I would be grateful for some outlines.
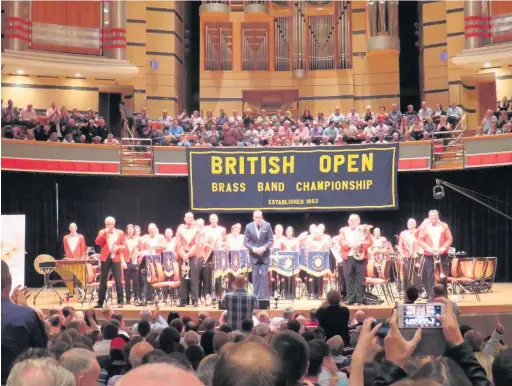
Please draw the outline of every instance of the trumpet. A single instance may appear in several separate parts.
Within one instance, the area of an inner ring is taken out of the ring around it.
[[[190,278],[189,274],[190,272],[190,266],[188,261],[183,261],[181,268],[182,272],[182,276],[185,280],[189,280]]]

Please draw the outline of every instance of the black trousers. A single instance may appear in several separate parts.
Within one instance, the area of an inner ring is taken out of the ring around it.
[[[101,262],[100,273],[100,283],[98,297],[98,304],[103,305],[105,299],[107,287],[108,275],[111,270],[114,277],[117,295],[118,303],[122,303],[123,301],[122,274],[121,276],[121,262],[114,263],[112,259],[108,258],[105,262]]]
[[[345,261],[344,261],[340,263],[337,263],[338,277],[339,278],[338,283],[338,290],[342,297],[346,298],[347,296],[347,286],[344,274],[344,271]]]
[[[362,304],[364,300],[364,294],[365,290],[364,286],[367,264],[367,259],[360,260],[356,260],[352,257],[350,255],[348,259],[344,264],[343,271],[347,288],[347,303],[357,303]]]
[[[434,264],[433,257],[429,255],[425,255],[425,257],[422,275],[422,280],[424,288],[427,293],[429,300],[433,299],[432,289],[435,283],[435,269]],[[447,254],[442,254],[444,255],[440,255],[441,262],[442,272],[445,276],[449,276],[449,259]]]
[[[147,277],[146,261],[147,260],[143,259],[138,268],[138,293],[134,289],[135,297],[146,302],[151,301],[153,296],[153,289],[149,283],[148,284]]]
[[[213,269],[213,262],[209,259],[206,263],[200,258],[196,258],[200,260],[199,275],[199,293],[202,297],[206,297],[206,295],[213,295],[212,291],[213,289],[212,277]]]
[[[185,275],[182,274],[181,269],[183,262],[180,262],[180,300],[181,304],[187,305],[189,301],[189,297],[191,299],[193,304],[197,303],[199,296],[199,282],[200,272],[202,264],[202,259],[195,257],[189,259],[189,279],[185,279]]]
[[[133,285],[133,294],[136,301],[139,297],[139,274],[138,265],[131,263],[127,263],[127,267],[124,271],[125,287],[126,302],[129,303],[131,298],[132,290]]]

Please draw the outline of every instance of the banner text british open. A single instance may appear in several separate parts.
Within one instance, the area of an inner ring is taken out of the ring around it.
[[[397,207],[396,179],[397,175],[398,145],[393,144],[383,145],[355,145],[342,147],[250,148],[187,149],[191,210],[218,211],[277,210],[343,210],[366,209],[392,209]]]

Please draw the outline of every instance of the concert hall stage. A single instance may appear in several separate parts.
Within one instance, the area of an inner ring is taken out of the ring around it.
[[[474,294],[465,294],[463,299],[459,294],[458,305],[462,316],[492,314],[500,313],[501,314],[512,314],[512,283],[495,283],[493,287],[493,292],[489,293],[480,294],[481,301],[479,303]],[[320,306],[322,302],[319,300],[301,300],[292,301],[279,300],[277,309],[275,309],[275,301],[271,299],[270,310],[267,312],[272,316],[282,316],[282,311],[287,307],[291,306],[295,313],[303,313],[309,316],[309,311]],[[185,307],[181,308],[161,303],[160,308],[163,317],[166,318],[168,311],[178,311],[181,317],[187,315],[196,319],[199,311],[206,311],[215,318],[219,318],[222,312],[218,307],[207,306],[193,307]],[[58,306],[58,297],[54,294],[49,292],[41,294],[38,298],[35,306],[41,309],[46,315],[53,304]],[[133,320],[137,320],[140,312],[143,308],[132,305],[126,305],[121,309],[116,308],[115,300],[112,305],[109,303],[116,312],[121,312],[127,321]],[[376,317],[388,317],[394,305],[382,304],[384,305],[367,306],[363,306],[369,315]],[[94,306],[94,302],[90,305],[77,303],[75,298],[68,302],[64,301],[62,307],[66,305],[72,306],[77,310],[86,310]],[[33,307],[33,296],[37,293],[38,289],[31,289],[32,296],[29,300],[29,305]],[[359,306],[350,306],[352,313],[356,310],[360,308]],[[58,288],[59,293],[63,296],[65,289],[63,288]],[[101,310],[97,310],[100,318]],[[147,306],[150,308],[154,306]]]

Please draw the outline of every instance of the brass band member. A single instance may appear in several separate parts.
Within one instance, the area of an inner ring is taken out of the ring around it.
[[[173,238],[173,232],[171,228],[167,228],[164,233],[165,241],[166,244],[165,251],[171,251],[175,252],[176,248],[176,240],[174,236]]]
[[[77,233],[77,226],[75,223],[71,223],[69,226],[70,233],[64,236],[63,243],[65,251],[65,258],[69,259],[78,258],[85,258],[86,246],[84,235]]]
[[[185,307],[188,303],[190,293],[192,304],[196,307],[198,306],[199,290],[199,272],[202,262],[197,257],[196,250],[200,241],[200,229],[194,226],[194,216],[191,212],[187,212],[184,217],[185,224],[178,229],[176,235],[176,247],[180,261],[180,303],[179,307]],[[188,269],[188,275],[181,270]]]
[[[272,249],[277,249],[281,250],[281,246],[282,242],[285,238],[284,233],[284,229],[281,224],[277,224],[274,228],[274,233]],[[279,281],[283,281],[285,279],[276,272],[272,271],[268,274],[270,275],[271,287],[272,294],[279,289],[278,285]]]
[[[312,237],[308,238],[306,244],[306,254],[310,251],[329,251],[330,241],[326,239],[322,233],[321,227],[316,227],[313,232]],[[321,299],[323,295],[323,277],[310,277],[309,281],[314,284],[311,286],[310,293],[312,292],[317,298]]]
[[[144,298],[146,303],[151,298],[153,293],[152,288],[147,281],[147,263],[143,256],[154,255],[160,255],[166,246],[165,237],[160,234],[156,224],[150,223],[148,226],[148,233],[139,239],[138,249],[139,271],[139,285],[140,299]]]
[[[133,284],[134,303],[138,303],[140,293],[139,292],[139,281],[138,258],[138,247],[139,239],[135,235],[135,230],[134,225],[130,224],[126,228],[126,248],[124,251],[124,260],[126,264],[124,271],[126,302],[129,305],[131,301],[132,287]]]
[[[346,300],[347,294],[347,288],[343,271],[346,261],[343,259],[340,260],[342,261],[336,260],[336,266],[338,278],[338,290],[340,293],[342,298]],[[331,247],[337,248],[340,252],[341,256],[340,239],[341,230],[340,228],[338,235],[331,238]]]
[[[388,241],[385,237],[381,236],[380,228],[375,228],[373,232],[372,245],[369,249],[369,259],[373,259],[375,271],[376,271],[376,276],[379,278],[382,266],[382,262],[386,259],[389,252],[388,245]]]
[[[227,249],[230,250],[240,250],[245,249],[245,247],[243,243],[244,236],[240,234],[241,232],[241,224],[239,223],[235,223],[231,228],[231,232],[227,237],[226,243],[227,245]]]
[[[418,232],[416,220],[411,218],[407,223],[407,229],[400,233],[398,243],[399,241],[398,248],[401,256],[404,258],[402,268],[403,288],[405,292],[410,285],[414,285],[419,289],[420,285],[415,267],[415,265],[419,263],[419,256],[421,252],[421,248],[418,241]],[[409,283],[409,277],[413,278],[413,283]],[[411,268],[415,272],[410,273]]]
[[[285,233],[285,237],[281,241],[281,251],[290,251],[299,252],[299,241],[297,237],[295,237],[294,230],[293,226],[287,226]],[[296,297],[296,285],[299,274],[293,276],[293,281],[292,277],[288,278],[284,278],[284,288],[288,288],[291,287],[291,293],[289,294],[294,300]],[[293,282],[289,283],[290,279]]]
[[[212,284],[213,266],[213,260],[212,256],[214,250],[222,249],[223,244],[227,237],[225,228],[218,225],[218,216],[215,214],[210,214],[209,221],[210,225],[206,226],[203,230],[203,239],[204,247],[202,255],[203,259],[199,274],[200,286],[200,292],[202,304],[210,305],[212,300],[213,282]]]
[[[419,242],[424,251],[424,263],[422,273],[422,281],[429,300],[433,299],[432,288],[435,283],[435,271],[436,267],[434,263],[434,258],[440,259],[440,261],[441,277],[449,274],[449,262],[447,252],[452,245],[453,239],[449,226],[445,223],[440,221],[438,210],[430,210],[428,220],[423,223],[420,230]]]
[[[360,225],[360,217],[353,213],[349,218],[348,222],[349,226],[341,228],[340,233],[340,243],[342,258],[346,260],[344,265],[343,272],[347,286],[347,300],[349,305],[364,303],[364,286],[368,255],[368,249],[372,244],[372,240],[370,232],[366,232]]]
[[[123,260],[123,250],[126,248],[124,232],[115,228],[115,220],[112,216],[105,219],[105,228],[99,231],[98,235],[95,241],[97,245],[101,247],[100,258],[101,263],[100,284],[98,292],[98,302],[94,308],[102,308],[105,298],[109,273],[111,270],[114,277],[119,307],[123,307],[123,294],[121,268],[121,260]]]

